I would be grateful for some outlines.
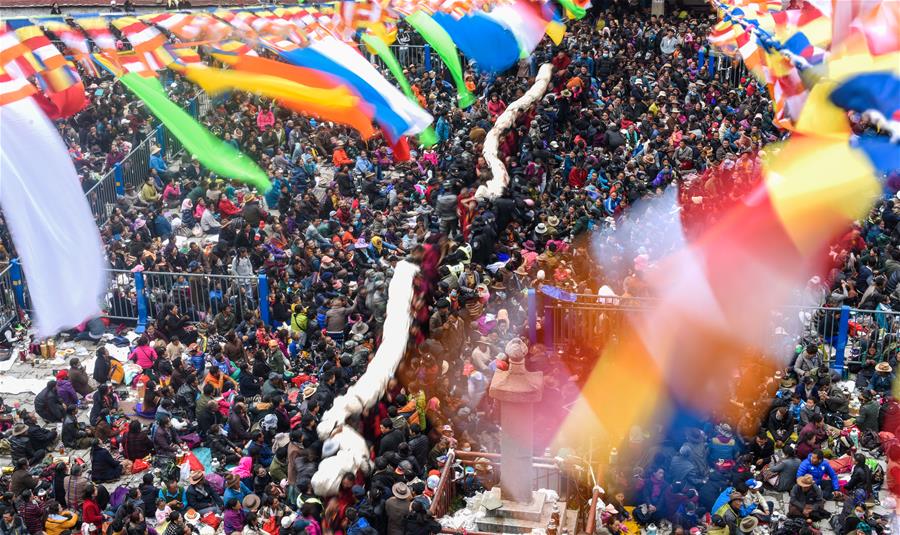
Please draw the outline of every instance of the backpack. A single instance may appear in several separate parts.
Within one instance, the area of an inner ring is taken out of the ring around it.
[[[308,319],[307,310],[304,308],[299,311],[292,314],[291,325],[291,331],[306,332],[308,325]]]

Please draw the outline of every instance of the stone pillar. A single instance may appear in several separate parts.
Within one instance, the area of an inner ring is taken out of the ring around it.
[[[531,503],[534,480],[533,471],[533,405],[541,401],[543,388],[542,372],[527,372],[524,362],[524,355],[527,349],[522,341],[514,341],[521,345],[518,351],[510,351],[512,342],[507,347],[507,353],[510,357],[508,371],[498,370],[493,377],[489,392],[492,398],[500,401],[501,419],[501,495],[503,499],[523,503]]]

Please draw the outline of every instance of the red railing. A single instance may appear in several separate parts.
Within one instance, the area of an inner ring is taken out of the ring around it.
[[[429,511],[434,518],[440,518],[444,516],[448,513],[451,503],[455,496],[455,485],[453,479],[453,468],[456,458],[454,450],[450,450],[447,455],[447,460],[443,468],[438,486],[435,491],[431,506]]]

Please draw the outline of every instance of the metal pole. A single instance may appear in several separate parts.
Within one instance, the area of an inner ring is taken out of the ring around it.
[[[527,296],[528,316],[528,334],[530,343],[534,345],[537,340],[536,325],[537,321],[536,298],[536,293],[533,288],[528,290]]]
[[[115,191],[118,196],[124,196],[125,192],[124,185],[124,175],[122,167],[120,162],[114,163],[114,177]]]
[[[164,126],[159,124],[156,131],[156,137],[159,148],[160,147],[162,156],[166,156],[166,148]]]
[[[11,260],[11,268],[10,275],[14,292],[17,305],[21,310],[26,308],[24,292],[25,291],[24,282],[20,261],[17,257]]]
[[[545,305],[544,312],[544,321],[543,325],[544,339],[544,343],[548,349],[552,349],[553,345],[553,308]]]
[[[137,305],[138,317],[135,332],[139,334],[145,332],[148,319],[148,308],[146,300],[144,279],[141,271],[134,272],[135,290],[137,298]]]
[[[843,375],[845,362],[845,351],[848,339],[848,328],[850,309],[847,305],[841,307],[837,342],[835,346],[835,358],[832,364],[832,368]]]
[[[269,291],[267,277],[265,273],[260,273],[258,277],[258,287],[259,303],[260,317],[265,325],[270,325],[270,314],[268,298]]]

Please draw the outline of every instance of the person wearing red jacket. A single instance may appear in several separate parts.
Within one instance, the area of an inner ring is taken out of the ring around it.
[[[103,516],[100,508],[97,502],[97,493],[95,485],[89,485],[85,490],[86,495],[82,507],[82,522],[96,527],[96,533],[100,535],[102,532]]]
[[[573,167],[570,171],[568,178],[568,183],[571,187],[576,188],[581,188],[585,185],[587,177],[587,170],[584,169],[583,165],[579,165]]]
[[[228,217],[232,217],[241,213],[241,208],[237,207],[233,202],[224,195],[222,195],[219,200],[217,208],[220,214]]]
[[[332,158],[334,166],[337,168],[343,165],[353,165],[354,161],[349,158],[344,148],[344,143],[339,141],[336,148],[333,153],[333,158]]]

